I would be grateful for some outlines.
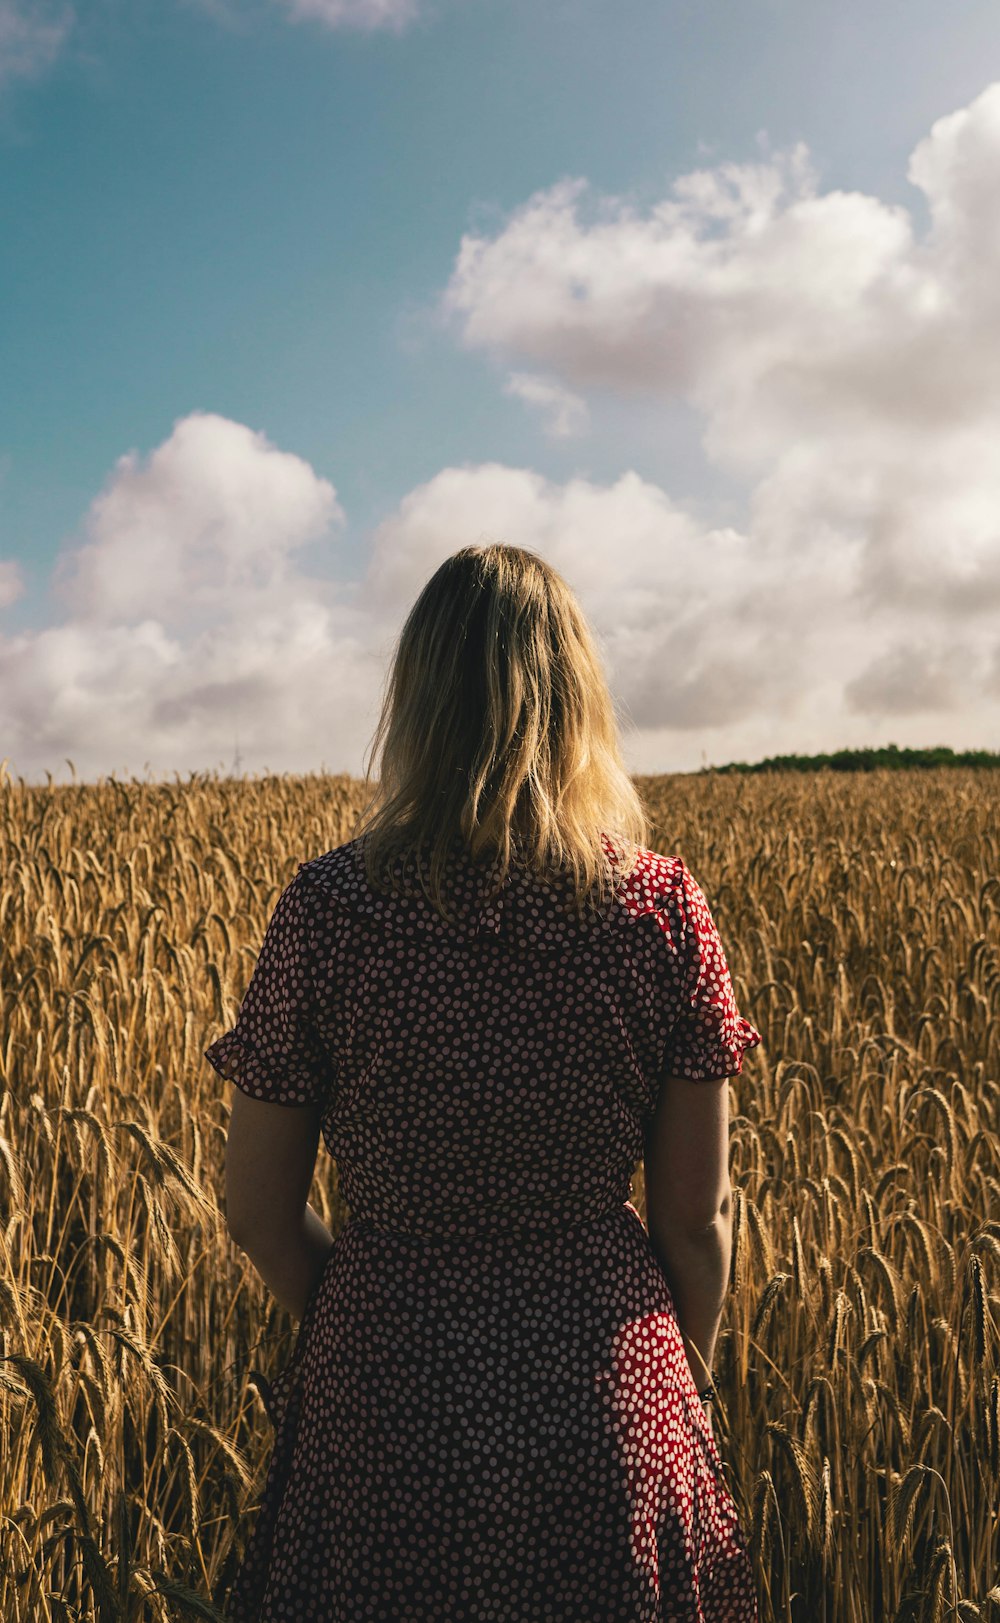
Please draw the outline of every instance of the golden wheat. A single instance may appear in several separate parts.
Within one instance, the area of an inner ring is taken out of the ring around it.
[[[729,953],[738,1002],[765,1037],[732,1089],[733,1270],[716,1358],[719,1444],[758,1574],[762,1623],[809,1614],[830,1623],[1000,1617],[1000,1370],[997,1327],[1000,1296],[1000,829],[991,774],[939,771],[865,776],[638,778],[659,851],[680,852],[708,894]],[[269,1432],[256,1378],[287,1358],[293,1328],[227,1238],[219,1209],[228,1100],[201,1051],[234,1016],[270,911],[299,861],[350,839],[363,787],[345,776],[30,787],[0,772],[0,1523],[0,1615],[5,1623],[120,1622],[219,1616],[266,1459]],[[312,1199],[336,1233],[345,1215],[333,1166],[321,1163]],[[642,1166],[632,1188],[644,1212]]]

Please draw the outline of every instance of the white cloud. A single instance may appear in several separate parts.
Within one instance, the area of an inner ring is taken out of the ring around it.
[[[376,533],[365,586],[368,602],[384,614],[401,616],[434,569],[457,548],[488,536],[537,551],[565,575],[599,636],[615,694],[636,727],[685,733],[693,728],[734,725],[755,708],[774,712],[785,708],[790,659],[762,656],[766,628],[754,620],[741,624],[741,590],[752,569],[744,538],[730,529],[705,531],[658,487],[629,471],[608,487],[579,478],[557,485],[528,470],[489,464],[447,469],[413,491]]]
[[[362,578],[310,573],[306,544],[325,539],[335,552],[342,515],[334,488],[301,459],[237,422],[194,413],[146,458],[133,451],[119,461],[54,573],[62,622],[0,638],[0,734],[15,771],[41,774],[69,755],[82,775],[229,764],[236,728],[248,768],[361,770],[393,641],[411,603],[437,565],[460,546],[492,537],[536,550],[565,574],[594,626],[623,721],[631,770],[653,771],[809,749],[884,742],[937,743],[996,746],[1000,684],[1000,376],[992,363],[1000,338],[1000,86],[935,125],[913,154],[909,172],[930,201],[931,230],[918,242],[906,211],[859,194],[818,193],[804,149],[751,166],[723,165],[682,178],[668,200],[642,217],[615,199],[583,218],[584,183],[568,181],[533,199],[491,238],[465,239],[446,300],[466,342],[541,373],[514,371],[545,413],[596,383],[652,401],[678,395],[703,413],[707,455],[749,477],[745,519],[714,527],[632,470],[605,485],[580,476],[561,482],[499,463],[446,467],[409,493],[373,534]]]
[[[0,87],[14,79],[36,79],[52,65],[63,46],[74,22],[74,12],[69,5],[54,6],[38,0],[0,0]]]
[[[964,635],[948,639],[927,607],[909,611],[893,628],[893,656],[884,656],[840,550],[820,548],[807,560],[729,527],[707,528],[656,486],[630,470],[608,486],[577,477],[562,483],[498,463],[447,468],[411,491],[375,532],[362,579],[311,575],[295,555],[325,520],[336,535],[336,492],[307,465],[238,423],[194,414],[147,458],[124,456],[87,515],[80,544],[55,571],[65,613],[61,623],[0,638],[0,735],[14,772],[39,776],[71,758],[82,778],[109,771],[161,773],[230,764],[237,739],[248,770],[362,770],[394,638],[415,596],[441,561],[461,546],[494,537],[536,550],[564,573],[593,625],[625,728],[626,757],[636,772],[695,766],[707,742],[714,760],[744,759],[814,743],[870,742],[873,716],[919,720],[952,706],[949,729],[964,723],[970,744],[1000,682],[1000,658],[989,673],[991,620],[969,615]]]
[[[562,385],[531,373],[515,372],[506,381],[505,392],[518,398],[540,411],[546,432],[553,438],[566,438],[585,432],[589,415],[585,401]]]
[[[300,458],[277,449],[259,432],[217,416],[196,413],[176,423],[170,436],[145,459],[133,451],[121,458],[86,516],[79,543],[66,549],[52,575],[62,622],[0,638],[0,732],[14,772],[36,775],[70,757],[83,777],[101,772],[229,765],[238,729],[242,753],[253,753],[256,768],[322,760],[334,770],[359,762],[367,735],[363,694],[375,688],[369,621],[352,610],[350,590],[338,597],[327,580],[310,577],[296,555],[306,543],[332,534],[343,517],[334,488]]]
[[[1000,327],[1000,94],[997,83],[961,112],[937,122],[911,158],[908,175],[927,195],[934,223],[928,242],[916,244],[908,211],[862,194],[833,191],[819,196],[805,147],[756,165],[725,164],[684,176],[673,186],[673,196],[640,217],[629,204],[598,202],[595,220],[579,218],[589,190],[584,180],[566,180],[532,197],[494,237],[466,235],[441,303],[468,345],[545,364],[569,386],[667,393],[687,398],[705,413],[709,454],[749,473],[768,468],[792,436],[867,436],[871,428],[935,432],[998,410],[1000,379],[982,329]]]
[[[260,591],[272,598],[287,585],[293,552],[344,518],[333,487],[317,477],[305,460],[274,448],[263,434],[213,414],[195,413],[176,423],[170,436],[145,462],[133,451],[120,458],[106,487],[94,501],[85,520],[85,542],[66,551],[56,565],[55,590],[77,618],[104,623],[131,621],[150,613],[166,623],[224,612],[237,593]]]
[[[661,490],[629,471],[609,487],[578,478],[559,485],[532,471],[495,464],[446,469],[410,493],[375,533],[362,580],[310,576],[295,553],[340,517],[335,491],[306,464],[240,424],[197,413],[183,420],[150,456],[123,456],[85,518],[79,543],[65,551],[53,575],[63,621],[0,639],[0,735],[15,772],[37,776],[71,758],[79,775],[229,765],[238,729],[241,754],[249,768],[361,770],[394,638],[413,599],[439,563],[458,547],[491,535],[537,549],[565,573],[596,628],[624,716],[641,728],[671,726],[680,738],[696,727],[731,726],[755,707],[780,712],[788,661],[760,659],[760,625],[741,626],[737,595],[747,567],[745,539],[729,529],[705,532]]]
[[[640,398],[685,400],[701,414],[706,457],[749,483],[745,600],[752,614],[768,612],[777,630],[807,608],[810,581],[819,641],[828,648],[839,635],[838,673],[849,682],[861,632],[892,643],[896,622],[967,628],[910,678],[911,703],[904,707],[905,660],[876,653],[871,676],[849,687],[852,706],[884,690],[896,711],[946,702],[964,672],[969,700],[996,647],[990,630],[1000,605],[1000,368],[1000,83],[991,85],[967,107],[938,120],[910,156],[907,175],[927,198],[932,226],[918,241],[909,211],[860,192],[821,191],[804,145],[751,164],[724,163],[680,177],[665,200],[642,213],[621,199],[594,199],[584,179],[565,179],[533,196],[492,232],[465,235],[440,306],[469,348],[484,350],[504,364],[537,365],[573,392],[599,387]],[[918,634],[907,647],[937,646]]]
[[[366,32],[379,31],[400,32],[416,19],[418,12],[417,0],[277,0],[289,13],[293,20],[314,20],[331,28],[343,28]]]

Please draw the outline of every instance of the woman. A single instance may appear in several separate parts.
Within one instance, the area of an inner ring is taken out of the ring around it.
[[[302,1320],[293,1356],[271,1391],[275,1443],[261,1509],[230,1599],[230,1618],[266,1623],[442,1623],[643,1623],[664,1619],[751,1623],[757,1616],[750,1562],[700,1393],[709,1379],[731,1254],[727,1083],[760,1035],[737,1010],[723,948],[703,894],[681,859],[648,851],[645,813],[619,757],[613,710],[591,634],[571,590],[544,559],[514,546],[463,547],[435,572],[405,620],[372,750],[383,746],[378,788],[352,841],[302,864],[276,903],[236,1025],[206,1050],[213,1067],[235,1084],[225,1166],[228,1227],[278,1300]],[[307,1203],[321,1133],[337,1164],[350,1219],[335,1240]],[[628,1196],[638,1159],[645,1158],[648,1233]]]

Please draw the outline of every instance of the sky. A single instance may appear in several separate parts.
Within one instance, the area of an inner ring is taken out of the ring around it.
[[[0,0],[0,761],[28,782],[218,772],[364,772],[395,642],[412,602],[441,561],[462,546],[497,540],[536,550],[564,575],[594,629],[632,773],[682,772],[728,761],[886,744],[1000,749],[1000,12],[992,0],[742,0],[197,0]]]

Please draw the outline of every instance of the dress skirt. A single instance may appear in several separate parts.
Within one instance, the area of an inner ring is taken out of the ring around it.
[[[350,1218],[333,1247],[302,1320],[292,1356],[267,1394],[275,1441],[261,1506],[228,1603],[231,1623],[439,1623],[448,1618],[480,1623],[755,1623],[757,1612],[750,1560],[715,1441],[689,1369],[671,1295],[636,1208],[628,1201],[580,1222],[462,1238],[383,1232],[364,1219]]]

